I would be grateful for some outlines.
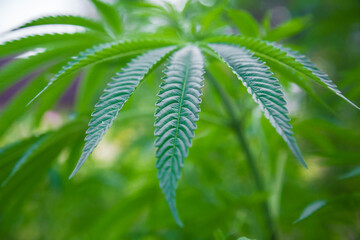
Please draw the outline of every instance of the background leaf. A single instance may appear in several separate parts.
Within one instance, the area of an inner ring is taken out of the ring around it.
[[[300,216],[294,223],[295,224],[307,218],[320,209],[324,207],[327,203],[326,201],[322,200],[318,200],[308,205],[304,210]]]
[[[251,14],[245,11],[241,10],[227,10],[227,13],[231,20],[235,25],[238,29],[242,35],[253,37],[258,37],[259,35],[259,29],[257,21],[251,16]]]
[[[35,26],[46,25],[60,24],[65,25],[81,26],[89,29],[101,32],[104,32],[102,25],[91,19],[85,17],[68,15],[58,15],[56,16],[47,16],[36,19],[22,25],[16,29],[15,30],[31,27]]]

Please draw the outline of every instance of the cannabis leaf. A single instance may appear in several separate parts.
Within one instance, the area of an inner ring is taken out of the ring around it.
[[[0,57],[9,57],[26,52],[42,49],[36,54],[24,59],[15,58],[0,70],[0,91],[6,90],[19,79],[35,72],[39,74],[21,90],[0,113],[0,136],[29,109],[25,107],[40,96],[42,101],[33,113],[32,121],[39,122],[43,114],[54,105],[56,101],[74,79],[72,75],[81,70],[82,81],[78,88],[75,103],[75,116],[66,127],[48,135],[44,138],[35,137],[29,143],[25,142],[17,154],[13,147],[0,154],[4,159],[0,166],[8,165],[6,169],[0,172],[0,180],[5,182],[4,187],[7,193],[22,183],[20,176],[26,179],[30,178],[33,169],[41,168],[43,175],[52,163],[45,158],[53,158],[59,155],[63,149],[73,143],[71,157],[76,155],[79,160],[70,177],[74,176],[101,140],[126,102],[139,85],[155,67],[159,65],[169,57],[156,104],[155,125],[156,168],[160,186],[175,220],[179,226],[183,225],[177,210],[175,197],[178,181],[190,148],[199,117],[205,65],[203,52],[227,64],[246,88],[272,125],[276,130],[302,165],[306,165],[294,138],[282,87],[272,72],[282,75],[297,76],[291,80],[317,97],[312,91],[311,80],[320,83],[359,109],[356,105],[346,98],[324,72],[319,69],[306,57],[295,51],[274,43],[255,38],[262,35],[255,19],[247,12],[236,10],[225,10],[233,23],[244,36],[221,36],[229,26],[223,21],[214,21],[222,16],[227,4],[222,4],[203,14],[191,10],[193,4],[204,5],[194,1],[188,1],[181,14],[170,3],[162,7],[147,3],[137,3],[144,11],[134,17],[125,7],[128,3],[115,3],[111,4],[98,0],[91,0],[101,20],[94,20],[78,16],[64,15],[42,17],[26,23],[13,31],[34,26],[61,24],[84,27],[84,32],[32,35],[0,44]],[[239,139],[245,139],[242,135],[241,121],[221,85],[209,72],[209,80],[214,80],[214,87],[227,109],[233,124],[230,126]],[[82,145],[84,122],[75,123],[81,116],[88,115],[106,83],[107,87],[95,106],[91,116],[82,152],[78,154],[74,146]],[[247,159],[254,171],[253,175],[257,178],[256,165],[245,140],[240,140]],[[154,13],[165,23],[161,26],[154,26]],[[258,191],[266,190],[260,180],[256,179]],[[110,81],[110,77],[124,63],[128,63]],[[142,21],[132,24],[131,20],[141,17]],[[76,138],[65,141],[71,134],[77,134]],[[196,16],[196,23],[187,19]],[[7,156],[12,151],[15,157]],[[312,206],[310,213],[318,206]]]
[[[181,226],[183,225],[177,213],[175,199],[175,191],[177,187],[177,182],[181,175],[180,171],[184,164],[184,160],[188,155],[188,149],[191,145],[191,140],[194,136],[194,130],[197,128],[195,123],[198,119],[199,107],[201,101],[200,97],[202,94],[201,89],[203,85],[203,68],[204,63],[202,55],[199,49],[193,46],[188,46],[175,53],[171,58],[165,72],[164,83],[161,84],[161,90],[158,95],[160,98],[156,104],[157,108],[155,115],[156,119],[155,124],[156,128],[155,133],[157,137],[155,144],[157,148],[156,156],[157,158],[156,167],[158,170],[158,176],[162,190],[170,207],[172,213],[177,223]]]

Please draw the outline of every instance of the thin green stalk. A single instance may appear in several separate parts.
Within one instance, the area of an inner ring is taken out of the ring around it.
[[[225,108],[229,115],[231,122],[231,129],[233,129],[240,146],[244,153],[252,175],[254,179],[256,187],[258,192],[264,192],[265,189],[261,175],[257,167],[255,159],[251,151],[247,141],[243,133],[243,127],[241,120],[237,118],[236,114],[236,110],[231,102],[231,101],[222,87],[210,73],[206,73],[207,77],[209,81],[213,84],[220,97]],[[269,239],[274,240],[278,239],[275,224],[271,215],[269,204],[269,202],[265,200],[262,204],[262,208],[264,213],[264,216],[269,233]]]

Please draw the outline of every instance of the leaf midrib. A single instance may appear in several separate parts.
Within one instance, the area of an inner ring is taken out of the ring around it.
[[[181,96],[179,104],[178,117],[176,126],[176,130],[174,138],[173,150],[172,157],[171,155],[172,160],[172,162],[175,156],[176,145],[178,136],[179,126],[181,115],[182,106],[185,92],[186,88],[186,85],[188,78],[190,66],[190,61],[191,51],[188,56],[188,60],[186,64],[186,70],[183,85]],[[173,171],[173,163],[171,166],[171,171]]]

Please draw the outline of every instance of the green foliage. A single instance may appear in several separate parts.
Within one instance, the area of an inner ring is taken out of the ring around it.
[[[299,53],[288,48],[285,48],[278,45],[274,44],[277,48],[285,52],[289,56],[296,60],[297,62],[301,64],[303,68],[304,68],[310,72],[305,71],[302,71],[305,75],[326,86],[327,87],[339,96],[348,102],[356,108],[360,110],[360,108],[353,103],[345,97],[337,87],[335,83],[328,78],[328,75],[323,72],[316,67],[306,56],[299,54]]]
[[[16,163],[7,177],[2,183],[1,186],[4,187],[9,180],[13,177],[28,160],[37,149],[41,145],[42,145],[45,140],[46,142],[46,139],[47,135],[43,135],[45,136],[41,136],[38,140],[37,138],[36,142],[31,145],[24,153],[21,157]]]
[[[96,30],[94,31],[104,32],[104,30],[103,26],[99,23],[91,19],[83,17],[78,16],[66,15],[59,15],[55,16],[47,16],[36,19],[24,24],[16,29],[14,30],[36,26],[45,25],[55,25],[53,24],[69,25],[78,26],[86,28],[90,30]]]
[[[63,78],[80,69],[89,65],[98,63],[115,58],[120,58],[137,54],[145,51],[151,48],[169,45],[173,44],[175,42],[168,41],[164,41],[156,39],[151,39],[147,40],[141,40],[125,41],[102,44],[86,50],[75,57],[64,66],[62,68],[49,82],[47,86],[32,99],[29,104],[42,94],[42,93],[59,79]]]
[[[0,91],[4,90],[13,84],[14,82],[41,67],[47,67],[53,63],[48,60],[54,58],[61,56],[64,51],[63,47],[58,49],[55,49],[42,52],[35,55],[24,58],[17,59],[9,63],[4,67],[0,73],[0,78],[2,79],[0,87]],[[21,69],[21,71],[18,70]]]
[[[320,83],[328,88],[351,104],[355,107],[359,109],[359,107],[354,104],[344,96],[334,83],[327,77],[327,75],[317,68],[309,59],[295,51],[283,47],[277,44],[270,43],[259,39],[251,38],[247,37],[229,36],[225,36],[223,37],[217,37],[211,38],[206,41],[211,42],[218,42],[235,43],[245,47],[252,51],[255,55],[266,60],[270,64],[277,64],[281,66],[289,68],[315,81]]]
[[[33,137],[28,140],[22,141],[2,151],[0,156],[6,164],[7,168],[2,168],[3,171],[11,167],[11,171],[7,174],[6,178],[2,179],[2,190],[0,194],[1,211],[3,216],[9,219],[14,208],[23,201],[31,190],[37,185],[47,172],[52,163],[61,152],[63,148],[71,145],[74,138],[72,137],[84,130],[84,120],[79,119],[64,126],[56,131],[50,131],[43,135]],[[15,152],[20,155],[20,159],[15,155],[9,156],[8,151],[13,152],[16,148]],[[36,176],[32,173],[36,171]]]
[[[61,34],[57,33],[37,35],[32,35],[24,37],[19,39],[8,41],[0,45],[0,56],[3,56],[13,54],[20,53],[27,50],[36,48],[53,46],[57,44],[66,44],[70,45],[78,43],[82,43],[83,45],[88,46],[104,39],[98,34],[96,34],[85,32],[83,33],[63,33]]]
[[[198,120],[198,114],[200,110],[200,106],[202,92],[201,91],[203,78],[202,77],[204,64],[201,52],[197,47],[192,46],[188,46],[175,53],[171,58],[165,72],[164,83],[160,86],[161,90],[158,95],[159,99],[156,104],[158,107],[155,114],[156,119],[155,124],[156,128],[155,133],[157,137],[155,144],[157,151],[156,155],[157,159],[156,166],[158,170],[158,178],[160,181],[160,185],[165,195],[175,219],[180,226],[183,225],[177,213],[175,199],[177,184],[181,174],[180,170],[184,165],[184,160],[188,155],[188,149],[191,145],[191,141],[194,136],[194,131],[197,127],[195,122]]]
[[[92,0],[101,21],[75,16],[63,15],[38,18],[14,30],[36,26],[60,24],[85,27],[85,32],[32,35],[0,44],[0,56],[4,57],[37,51],[35,55],[25,58],[13,58],[0,71],[0,91],[4,92],[18,80],[37,72],[0,112],[0,141],[6,145],[0,149],[0,222],[0,237],[16,236],[16,224],[1,224],[5,221],[15,223],[23,202],[51,202],[61,211],[71,204],[73,209],[55,213],[56,220],[45,227],[57,239],[69,239],[68,233],[75,232],[74,239],[139,239],[147,234],[153,239],[208,239],[213,236],[217,239],[248,239],[243,235],[258,239],[277,238],[280,231],[282,236],[296,236],[289,229],[306,202],[311,202],[315,199],[330,199],[315,202],[306,208],[296,222],[302,221],[324,206],[327,201],[356,203],[356,192],[348,199],[342,195],[334,200],[329,196],[315,195],[321,186],[305,189],[311,180],[303,180],[304,171],[287,163],[289,152],[280,137],[274,134],[274,127],[298,160],[306,166],[292,132],[287,108],[300,113],[292,122],[305,158],[309,162],[311,174],[324,177],[326,184],[330,177],[338,179],[337,172],[311,170],[311,166],[340,165],[339,159],[346,158],[347,169],[341,169],[339,175],[358,165],[357,130],[346,132],[337,119],[326,112],[301,93],[294,94],[291,90],[294,83],[319,102],[327,102],[335,113],[341,109],[331,97],[323,94],[313,82],[319,83],[358,108],[342,94],[336,84],[305,56],[289,48],[270,41],[283,39],[299,33],[308,24],[308,18],[296,18],[271,28],[271,15],[263,21],[263,26],[248,12],[238,9],[236,1],[214,1],[212,8],[210,1],[188,1],[181,12],[169,3],[162,6],[136,1],[115,1],[112,5],[99,0]],[[77,85],[73,109],[61,108],[61,126],[47,127],[44,114],[55,106],[62,94]],[[160,190],[155,187],[155,171],[150,155],[158,158],[155,165],[161,189],[177,224],[185,228],[176,228],[162,202]],[[115,161],[107,155],[95,156],[91,154],[104,137],[103,144],[109,144],[113,147],[102,151],[119,157],[122,161]],[[339,177],[345,179],[339,182],[353,181],[359,173],[358,167]],[[356,100],[358,89],[338,84],[348,95]],[[88,158],[87,167],[69,182],[67,176],[73,177]],[[48,196],[33,195],[39,187],[48,190]],[[357,112],[348,110],[343,116],[356,119]],[[252,100],[259,105],[268,121],[264,120]],[[301,204],[288,206],[304,194]],[[155,109],[155,132],[150,128]],[[240,87],[242,82],[253,99]],[[160,70],[164,61],[168,62],[162,74]],[[251,172],[247,173],[244,162],[250,165]],[[63,232],[59,233],[58,226],[65,223]],[[175,206],[181,209],[182,222]],[[155,138],[156,154],[151,144]],[[255,188],[249,180],[252,176],[255,181]],[[353,81],[349,80],[349,86],[355,86]],[[164,234],[163,228],[172,229]],[[186,178],[178,182],[182,174]],[[208,231],[198,231],[206,227]]]
[[[313,214],[313,213],[317,211],[323,207],[327,204],[327,202],[323,200],[318,200],[308,205],[304,210],[300,216],[294,223],[297,223],[303,220]]]
[[[360,174],[360,166],[358,166],[356,167],[350,171],[346,173],[341,175],[339,178],[342,179],[346,179],[359,176]]]
[[[75,108],[75,112],[80,115],[85,114],[89,115],[92,111],[93,107],[95,104],[100,93],[104,87],[104,80],[106,76],[107,65],[103,63],[93,65],[89,68],[80,84],[78,89],[76,103]]]
[[[109,28],[111,32],[111,34],[115,34],[112,36],[116,36],[122,32],[122,21],[116,9],[112,6],[111,5],[101,1],[97,0],[91,0],[91,1],[95,6],[105,23],[105,26]]]
[[[38,77],[26,85],[12,100],[6,107],[2,109],[0,121],[0,135],[4,135],[15,122],[17,120],[26,113],[27,109],[23,102],[29,101],[37,92],[41,90],[46,83],[45,79],[42,77]],[[17,111],[12,110],[17,108]]]
[[[272,29],[267,31],[266,35],[264,38],[269,41],[276,41],[284,39],[292,36],[299,33],[304,30],[309,23],[310,21],[309,17],[301,17],[303,18],[298,18],[292,19],[283,23],[280,25]]]
[[[256,21],[248,12],[241,10],[228,10],[227,12],[229,16],[229,17],[234,23],[239,30],[241,34],[251,37],[258,37],[259,35],[259,29],[258,25]]]
[[[87,135],[85,139],[86,143],[84,147],[83,152],[78,163],[70,177],[70,178],[77,172],[107,131],[116,117],[118,113],[134,91],[140,82],[159,61],[169,52],[175,48],[173,47],[165,47],[165,48],[153,50],[148,52],[133,60],[120,72],[113,79],[108,85],[108,87],[104,90],[105,92],[100,98],[98,102],[95,106],[95,111],[91,114],[92,118],[89,124],[90,128],[86,132]]]
[[[277,79],[273,77],[268,67],[264,66],[264,62],[262,62],[253,57],[253,54],[249,53],[246,49],[222,44],[210,44],[209,46],[218,53],[223,60],[233,71],[242,82],[252,96],[255,102],[259,104],[261,109],[274,127],[283,138],[302,165],[306,167],[306,163],[302,157],[295,140],[289,122],[288,112],[281,87]]]

